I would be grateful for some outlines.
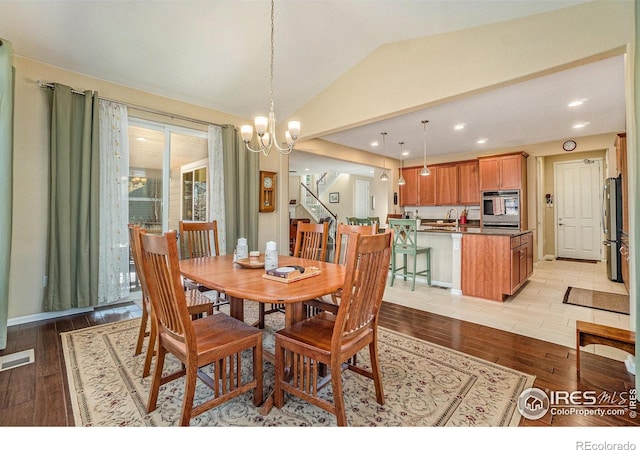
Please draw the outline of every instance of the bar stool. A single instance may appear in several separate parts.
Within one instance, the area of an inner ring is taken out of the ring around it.
[[[412,285],[411,290],[414,291],[416,276],[426,276],[428,285],[431,285],[431,274],[430,247],[419,247],[417,244],[417,227],[415,219],[389,219],[389,225],[392,230],[394,235],[391,259],[391,279],[390,286],[393,286],[395,280],[396,272],[401,271],[405,282],[408,276],[412,276]],[[426,268],[417,272],[417,262],[419,254],[424,254],[426,259]],[[396,255],[403,255],[403,265],[400,267],[396,267]],[[408,257],[410,254],[413,258],[412,270],[408,273]]]

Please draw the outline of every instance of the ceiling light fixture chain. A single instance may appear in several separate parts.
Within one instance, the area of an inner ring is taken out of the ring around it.
[[[387,174],[386,165],[386,142],[385,137],[386,139],[387,132],[382,132],[381,135],[382,135],[383,145],[383,171],[380,177],[381,182],[382,181],[388,181],[389,179],[389,175]]]
[[[421,177],[422,176],[427,176],[431,174],[430,170],[427,166],[426,154],[427,150],[426,135],[426,126],[429,121],[427,120],[423,120],[422,122],[424,131],[422,132],[424,133],[423,140],[424,156],[423,167],[420,172]]]
[[[406,184],[406,182],[403,176],[403,156],[404,158],[403,152],[403,148],[404,142],[399,142],[400,148],[400,156],[401,154],[400,160],[401,164],[400,169],[400,176],[398,180],[398,185],[402,186]]]
[[[287,155],[293,150],[300,131],[300,121],[288,121],[288,129],[285,134],[286,140],[286,146],[282,147],[278,144],[275,138],[275,133],[276,121],[274,109],[274,91],[273,82],[274,74],[275,24],[274,0],[271,0],[271,30],[270,49],[271,53],[270,58],[270,111],[268,117],[259,116],[254,119],[255,130],[258,137],[259,148],[255,149],[249,145],[253,137],[254,126],[248,125],[241,125],[241,135],[247,149],[252,152],[261,152],[267,157],[274,146],[281,154]]]

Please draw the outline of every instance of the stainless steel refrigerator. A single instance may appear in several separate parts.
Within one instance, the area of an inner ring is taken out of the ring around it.
[[[604,235],[604,240],[608,278],[613,281],[622,282],[621,263],[621,252],[620,254],[621,242],[622,212],[621,181],[619,176],[615,178],[607,178],[602,190],[602,224]]]

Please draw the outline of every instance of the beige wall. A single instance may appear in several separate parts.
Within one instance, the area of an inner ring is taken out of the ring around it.
[[[303,122],[303,138],[311,138],[330,131],[336,131],[476,92],[566,68],[581,62],[620,53],[634,38],[634,3],[629,1],[587,3],[548,14],[421,39],[382,46],[294,114]],[[47,219],[48,176],[47,109],[45,94],[36,84],[37,80],[60,82],[78,89],[98,90],[101,96],[216,123],[231,123],[237,126],[248,120],[120,86],[16,56],[14,163],[14,201],[12,253],[9,295],[9,320],[28,317],[42,312],[42,279],[45,273],[45,250]],[[269,239],[288,242],[288,207],[289,192],[288,157],[276,153],[261,159],[261,168],[280,173],[277,212],[260,214],[260,247]],[[398,170],[390,170],[393,178],[386,187],[375,182],[372,188],[380,205],[384,197],[390,206]],[[365,157],[356,153],[341,152],[340,158]],[[635,130],[629,130],[629,145],[635,143]],[[535,163],[530,157],[528,174],[535,173]],[[535,201],[535,189],[529,189],[529,198]],[[300,149],[306,145],[301,138]],[[630,98],[628,107],[634,109]]]
[[[48,129],[49,117],[46,90],[37,86],[37,80],[62,83],[79,90],[97,90],[102,97],[220,124],[229,123],[238,126],[247,120],[233,116],[116,85],[20,57],[14,55],[14,64],[16,71],[15,98],[14,155],[13,226],[11,265],[9,288],[9,319],[28,317],[42,312],[43,286],[46,269],[46,244],[48,212]],[[154,116],[153,120],[194,128],[204,129],[190,122],[172,120],[162,116]],[[130,116],[143,115],[130,109]],[[145,118],[152,118],[150,114],[145,114]]]

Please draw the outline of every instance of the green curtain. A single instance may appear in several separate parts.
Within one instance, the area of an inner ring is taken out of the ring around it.
[[[9,291],[10,259],[11,255],[12,217],[12,166],[13,124],[13,88],[14,72],[12,66],[12,43],[0,38],[0,350],[5,349],[7,344],[7,330]]]
[[[55,84],[50,96],[51,111],[49,232],[48,239],[48,282],[44,303],[44,311],[57,311],[96,305],[98,301],[99,200],[99,101],[97,92],[87,91],[83,94],[75,93],[67,86]]]
[[[258,213],[259,193],[258,189],[259,179],[259,153],[250,152],[244,148],[244,144],[233,125],[226,125],[222,130],[223,150],[225,207],[227,253],[232,253],[236,246],[238,238],[247,238],[249,250],[258,250]]]

